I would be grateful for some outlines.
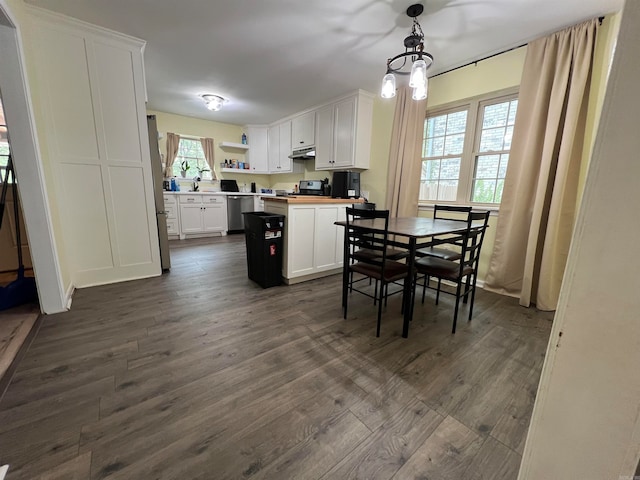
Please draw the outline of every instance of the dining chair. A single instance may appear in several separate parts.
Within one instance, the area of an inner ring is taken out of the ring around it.
[[[420,249],[415,253],[420,256],[428,256],[435,257],[447,260],[459,260],[461,256],[462,237],[458,235],[454,236],[448,236],[440,238],[433,238],[431,246]],[[468,222],[468,217],[472,210],[472,206],[442,205],[435,204],[434,209],[433,219],[440,219],[453,220],[463,222]],[[449,245],[451,248],[441,247],[436,245]]]
[[[438,304],[440,291],[456,296],[452,333],[455,333],[460,300],[461,296],[465,305],[468,301],[469,294],[471,294],[471,301],[469,305],[469,322],[472,317],[480,253],[488,223],[490,212],[469,212],[465,231],[461,235],[461,256],[458,262],[432,256],[423,256],[415,261],[415,266],[417,273],[423,275],[423,281],[422,304],[424,301],[426,288],[436,290],[436,305]],[[441,289],[443,280],[455,283],[455,292]],[[429,284],[431,276],[437,278],[437,287],[431,287]],[[415,299],[415,288],[418,284],[417,278],[414,287],[414,301]]]
[[[382,300],[388,296],[388,284],[406,278],[409,270],[408,265],[388,258],[387,256],[389,237],[388,231],[389,217],[389,210],[365,210],[346,207],[345,256],[344,260],[348,275],[343,276],[343,302],[344,318],[347,318],[349,292],[357,292],[374,299],[374,303],[378,304],[376,336],[380,337],[380,332],[382,308]],[[353,222],[359,219],[384,219],[384,230],[373,232],[369,229],[354,225]],[[362,275],[362,279],[371,278],[377,281],[373,295],[362,289],[356,288],[353,278],[354,273]],[[374,255],[358,256],[358,253],[362,248],[377,253]]]

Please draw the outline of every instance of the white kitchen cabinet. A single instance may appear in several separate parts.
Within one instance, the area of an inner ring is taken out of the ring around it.
[[[316,170],[327,170],[351,168],[369,168],[371,135],[373,107],[373,96],[360,90],[358,93],[335,102],[318,110],[316,122],[316,159],[315,166]]]
[[[247,141],[249,148],[245,155],[245,162],[249,163],[249,169],[250,173],[263,174],[269,173],[268,152],[268,127],[264,126],[247,126]]]
[[[290,120],[269,127],[268,136],[268,150],[269,172],[273,174],[284,173],[300,173],[304,172],[304,166],[299,162],[294,161],[288,157],[292,151],[291,139],[292,123]]]
[[[289,284],[295,283],[335,273],[342,269],[344,228],[334,225],[336,221],[345,220],[347,203],[307,204],[289,204],[265,199],[265,208],[267,212],[285,215],[283,271],[283,276]]]
[[[227,226],[226,201],[225,195],[210,195],[194,194],[192,195],[179,195],[180,239],[184,239],[188,235],[196,235],[218,233],[226,236]]]
[[[315,144],[315,111],[311,111],[297,116],[292,119],[292,148],[298,148],[312,146]]]

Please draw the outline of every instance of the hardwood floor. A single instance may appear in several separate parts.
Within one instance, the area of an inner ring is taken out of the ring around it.
[[[352,294],[347,321],[341,317],[340,275],[300,284],[262,289],[247,279],[243,236],[181,242],[172,244],[172,270],[161,277],[76,291],[72,312],[47,316],[0,403],[0,464],[10,463],[8,479],[326,479],[516,479],[553,315],[520,307],[515,299],[478,291],[473,322],[460,321],[457,333],[451,336],[451,299],[446,295],[436,307],[429,295],[424,305],[417,304],[408,340],[401,338],[400,295],[392,296],[384,314],[380,339],[375,337],[376,309],[368,297]]]

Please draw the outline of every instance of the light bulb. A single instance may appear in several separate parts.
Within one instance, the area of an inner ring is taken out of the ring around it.
[[[409,83],[409,87],[416,88],[425,84],[426,78],[426,74],[427,66],[425,61],[421,59],[417,59],[412,65]]]
[[[382,98],[391,98],[395,97],[396,93],[396,80],[394,75],[388,72],[383,78],[381,93]]]
[[[413,91],[412,98],[415,100],[422,100],[427,98],[427,91],[426,86],[423,84],[419,86],[414,88]]]

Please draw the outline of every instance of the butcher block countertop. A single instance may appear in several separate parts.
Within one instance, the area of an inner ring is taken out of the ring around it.
[[[289,204],[345,204],[364,203],[364,199],[347,199],[333,198],[329,196],[302,195],[300,196],[275,196],[263,197],[263,200],[271,202],[277,202]]]

